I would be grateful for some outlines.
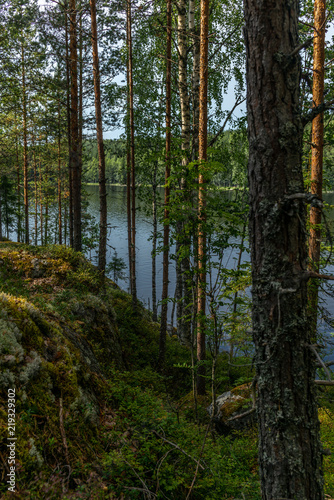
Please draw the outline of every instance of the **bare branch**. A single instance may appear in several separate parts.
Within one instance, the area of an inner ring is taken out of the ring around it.
[[[313,345],[309,345],[310,349],[313,351],[317,358],[320,364],[324,369],[326,374],[329,381],[331,381],[331,376],[330,372],[327,367],[324,363],[316,349]]]
[[[320,385],[325,385],[332,386],[334,385],[334,381],[320,380],[314,380],[315,384]]]
[[[255,412],[256,408],[253,406],[251,409],[241,414],[235,416],[228,419],[227,422],[229,422],[242,418]]]
[[[302,118],[302,122],[304,128],[308,123],[313,121],[314,118],[323,112],[327,110],[331,109],[331,107],[334,103],[334,100],[326,102],[325,102],[317,106],[313,107],[309,113],[303,117]]]
[[[290,58],[294,56],[299,53],[302,49],[309,47],[312,43],[313,42],[313,38],[310,38],[295,48],[288,56]]]
[[[238,98],[234,105],[232,109],[228,114],[223,124],[223,125],[213,138],[210,141],[208,146],[210,147],[214,146],[213,145],[221,134],[222,134],[224,130],[226,125],[233,113],[236,108],[237,107],[245,101],[245,98],[242,99]]]
[[[154,434],[161,439],[172,446],[177,449],[197,463],[198,462],[197,459],[196,459],[190,455],[178,445],[168,440],[164,437],[159,434],[155,431],[152,431],[153,435]],[[206,469],[200,464],[199,467],[201,467],[202,470]]]

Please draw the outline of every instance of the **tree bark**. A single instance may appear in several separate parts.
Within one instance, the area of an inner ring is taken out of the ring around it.
[[[34,238],[35,242],[35,246],[37,246],[38,238],[38,212],[37,214],[38,208],[38,193],[37,172],[36,152],[35,147],[35,137],[33,133],[33,140],[32,138],[33,146],[33,155],[34,175],[34,186],[35,206],[35,215],[34,219],[35,231]]]
[[[200,77],[199,100],[199,183],[198,206],[198,276],[197,319],[197,358],[198,362],[204,361],[206,357],[206,342],[205,325],[206,303],[206,233],[205,229],[206,217],[206,199],[205,190],[206,184],[205,173],[207,157],[207,105],[208,83],[208,40],[209,18],[209,0],[201,0],[201,20],[200,43]],[[205,394],[205,365],[201,364],[198,368],[197,375],[197,392],[200,396]]]
[[[169,271],[169,234],[170,230],[169,221],[169,209],[170,189],[169,185],[170,169],[171,135],[171,55],[172,33],[172,5],[171,0],[167,0],[167,10],[166,23],[167,27],[166,46],[166,115],[165,119],[166,129],[166,146],[165,169],[164,207],[164,219],[163,242],[163,277],[162,290],[161,313],[159,348],[159,357],[158,364],[161,369],[164,365],[165,357],[167,329],[167,321],[168,305],[167,301],[168,295]]]
[[[71,84],[71,117],[70,124],[71,146],[71,167],[72,173],[71,177],[73,204],[73,249],[80,252],[82,247],[81,238],[81,169],[79,151],[79,133],[78,110],[78,73],[77,66],[78,62],[77,47],[77,21],[76,0],[70,0],[69,6],[70,8],[70,62]]]
[[[304,191],[301,156],[302,146],[302,125],[300,109],[299,90],[301,72],[299,54],[290,55],[298,45],[298,0],[284,1],[244,0],[245,16],[245,39],[247,58],[247,100],[249,136],[249,161],[248,168],[250,212],[249,223],[252,270],[252,287],[253,303],[252,318],[256,373],[258,390],[257,409],[259,425],[259,465],[263,500],[271,500],[281,498],[300,500],[323,500],[322,460],[315,386],[315,357],[309,346],[310,336],[307,320],[307,283],[301,277],[307,268],[306,213],[303,199],[292,196]]]
[[[313,77],[313,107],[323,104],[324,89],[325,38],[326,18],[326,0],[315,0],[314,7],[314,26]],[[312,138],[311,142],[312,146],[311,169],[311,193],[322,199],[323,167],[324,118],[324,113],[320,113],[312,122]],[[309,267],[311,271],[319,272],[321,238],[321,209],[316,207],[311,207],[310,212],[309,260],[310,259]],[[317,331],[318,284],[316,280],[311,280],[309,284],[309,291],[308,295],[309,305],[309,321],[313,339],[315,340]]]
[[[99,162],[99,188],[100,210],[100,225],[99,248],[99,253],[98,268],[101,273],[105,274],[106,260],[107,230],[107,197],[105,171],[105,158],[103,136],[102,114],[101,107],[100,78],[98,51],[98,41],[96,15],[96,5],[95,0],[90,0],[91,14],[92,43],[93,59],[93,70],[94,82],[95,102],[96,124]]]
[[[17,201],[18,209],[17,214],[18,212],[17,225],[17,243],[21,242],[21,232],[22,228],[21,221],[21,194],[20,165],[19,158],[18,141],[17,118],[16,105],[14,109],[15,123],[15,141],[16,159],[16,163],[17,185]]]
[[[41,241],[41,245],[43,245],[43,190],[42,185],[43,181],[42,166],[41,157],[39,157],[39,173],[40,193],[40,229]]]
[[[157,322],[157,305],[156,282],[156,261],[157,239],[157,226],[158,222],[157,215],[157,174],[158,164],[159,163],[155,162],[153,168],[152,191],[153,200],[152,203],[153,232],[152,239],[152,301],[152,318],[154,322]]]
[[[189,0],[189,29],[192,39],[193,49],[192,47],[193,60],[193,64],[191,82],[192,110],[192,161],[196,160],[198,156],[198,149],[199,117],[199,78],[200,56],[199,30],[196,26],[195,21],[195,11],[196,5],[195,0]]]
[[[24,202],[25,224],[25,243],[29,245],[29,211],[28,188],[28,158],[27,135],[27,107],[26,84],[25,59],[25,53],[24,44],[22,41],[21,45],[22,83],[22,97],[23,127],[23,166],[24,188]]]
[[[136,279],[136,248],[135,244],[136,238],[136,192],[135,169],[135,156],[134,133],[134,118],[133,95],[133,72],[132,49],[132,39],[131,16],[131,0],[127,0],[127,38],[128,60],[128,82],[129,104],[129,121],[130,143],[130,153],[131,175],[131,253],[131,270],[130,274],[131,284],[131,292],[133,301],[133,305],[135,305],[137,300]]]
[[[1,188],[0,191],[0,240],[1,242],[3,237],[2,234],[2,203]],[[0,179],[0,189],[1,187],[1,177]]]
[[[186,180],[187,168],[190,156],[190,104],[187,79],[188,60],[187,55],[187,0],[179,0],[177,6],[178,14],[177,18],[178,44],[178,83],[180,99],[181,119],[181,139],[182,161],[181,179],[182,201],[180,205],[180,219],[177,223],[176,231],[178,236],[177,257],[179,261],[177,267],[177,296],[178,300],[177,305],[177,325],[178,335],[182,343],[190,346],[190,322],[187,317],[191,303],[191,294],[188,281],[189,277],[190,265],[189,257],[190,251],[190,240],[187,236],[186,226],[189,220],[187,210],[184,208],[189,200],[189,187]],[[179,253],[188,255],[180,258]]]
[[[67,106],[67,124],[68,146],[68,161],[69,195],[69,234],[70,246],[73,247],[73,204],[72,181],[71,152],[71,115],[70,88],[71,84],[70,75],[70,65],[71,67],[70,59],[69,46],[68,25],[67,2],[65,2],[65,38],[66,60],[66,86],[67,90],[66,94]]]
[[[62,200],[61,193],[62,195],[61,172],[61,119],[60,106],[60,102],[59,100],[58,107],[58,241],[61,246],[62,244]]]

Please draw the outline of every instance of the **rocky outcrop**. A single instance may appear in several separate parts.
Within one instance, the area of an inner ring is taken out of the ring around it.
[[[218,433],[225,435],[233,431],[246,429],[254,425],[256,421],[256,414],[251,393],[251,383],[247,384],[244,384],[224,393],[217,397],[213,418],[213,422]],[[206,409],[211,417],[213,413],[213,405],[212,404]]]

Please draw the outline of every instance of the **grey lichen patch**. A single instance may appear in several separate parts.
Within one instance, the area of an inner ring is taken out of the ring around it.
[[[36,378],[39,373],[42,365],[42,360],[40,356],[34,351],[31,351],[29,356],[26,357],[26,364],[20,373],[20,374],[19,378],[21,383],[26,384],[30,381]]]
[[[25,351],[21,345],[20,342],[22,335],[15,323],[9,318],[6,310],[0,308],[0,366],[9,367],[21,362],[23,360]]]
[[[94,401],[83,391],[81,387],[79,387],[79,394],[77,398],[73,402],[70,406],[70,409],[74,411],[78,411],[84,414],[84,418],[92,425],[96,426],[99,422],[99,411],[95,401]]]
[[[37,449],[35,444],[35,440],[33,438],[29,438],[29,443],[30,447],[29,451],[29,455],[34,458],[40,468],[43,465],[44,461],[42,456],[38,450]]]

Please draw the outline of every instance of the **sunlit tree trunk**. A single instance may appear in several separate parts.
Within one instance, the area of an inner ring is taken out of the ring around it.
[[[73,210],[73,249],[80,252],[82,247],[81,238],[81,170],[79,148],[79,133],[78,110],[78,66],[77,43],[77,21],[76,0],[70,0],[70,53],[71,93],[71,118],[70,122],[71,134],[71,166],[72,174],[71,178],[72,184]]]
[[[71,63],[70,63],[69,40],[68,29],[69,17],[67,13],[67,7],[69,3],[65,2],[65,38],[66,60],[66,97],[67,107],[66,105],[67,113],[67,126],[68,148],[68,167],[69,189],[69,211],[68,215],[69,221],[69,238],[70,246],[73,247],[73,203],[72,180],[71,151],[71,82],[70,69]]]
[[[317,410],[315,379],[315,357],[310,347],[311,341],[307,318],[307,267],[306,214],[302,165],[302,124],[300,108],[300,55],[294,51],[299,47],[298,32],[299,0],[267,2],[260,0],[244,0],[245,28],[249,157],[248,169],[250,213],[249,223],[252,271],[252,327],[255,350],[254,358],[257,382],[257,413],[259,425],[259,467],[263,499],[323,500],[322,455]]]
[[[33,133],[32,143],[33,147],[33,155],[34,177],[34,190],[35,206],[34,223],[35,229],[34,233],[35,232],[34,236],[35,246],[37,246],[38,238],[38,192],[37,171],[36,153],[35,146],[35,137]]]
[[[44,184],[45,182],[44,197],[44,204],[45,208],[44,215],[44,230],[45,234],[44,239],[44,244],[47,245],[48,243],[48,233],[49,211],[49,174],[48,155],[46,155],[45,163]],[[48,136],[46,131],[45,142],[45,149],[47,153],[48,140]]]
[[[157,212],[157,173],[158,165],[156,161],[153,167],[152,190],[152,198],[153,196],[152,205],[153,231],[152,238],[152,301],[152,317],[153,321],[157,322],[157,305],[156,282],[156,261],[157,239],[157,227],[158,223]]]
[[[187,26],[187,0],[179,0],[177,7],[178,12],[177,21],[178,45],[178,83],[180,99],[181,119],[181,139],[182,161],[181,181],[182,197],[185,203],[180,203],[180,219],[176,225],[176,231],[178,240],[177,249],[177,256],[178,260],[177,267],[177,325],[178,335],[182,343],[190,345],[190,322],[188,317],[190,312],[191,297],[191,293],[188,281],[190,268],[190,241],[186,227],[188,220],[188,215],[182,207],[186,207],[189,200],[189,187],[186,181],[186,171],[190,156],[190,104],[187,79],[188,60],[187,55],[187,39],[188,35]]]
[[[128,82],[129,104],[129,121],[130,143],[131,180],[131,258],[131,269],[130,273],[131,287],[131,292],[133,300],[133,304],[136,304],[137,297],[136,282],[136,191],[135,168],[135,156],[134,133],[134,119],[133,96],[133,69],[132,46],[131,10],[131,0],[127,0],[127,39],[128,61]]]
[[[171,54],[172,32],[172,5],[171,0],[167,0],[167,17],[166,62],[166,147],[165,170],[164,206],[164,219],[163,242],[163,277],[162,292],[161,315],[160,329],[159,350],[159,359],[158,364],[161,369],[164,365],[165,357],[167,329],[167,321],[168,305],[167,301],[168,295],[169,271],[169,234],[170,230],[169,221],[169,210],[170,188],[168,184],[170,175],[171,130]]]
[[[193,60],[193,64],[191,82],[192,110],[192,161],[196,160],[198,156],[198,144],[199,122],[199,78],[200,56],[199,30],[196,26],[195,19],[195,14],[196,4],[195,0],[189,0],[189,31],[191,36]]]
[[[107,227],[107,196],[106,189],[105,166],[105,158],[103,138],[100,86],[100,77],[98,53],[98,41],[96,15],[96,5],[95,0],[90,0],[91,14],[92,43],[93,55],[93,71],[94,81],[95,103],[96,124],[99,162],[99,188],[100,210],[100,226],[99,247],[98,268],[103,273],[105,272],[106,262]]]
[[[198,315],[197,328],[197,359],[199,363],[205,360],[206,354],[205,316],[206,312],[206,240],[205,225],[206,219],[205,172],[207,157],[207,104],[208,82],[208,39],[209,17],[209,0],[201,0],[201,20],[200,43],[200,79],[199,102],[199,182],[198,209],[198,281],[197,314]],[[201,395],[205,394],[205,366],[201,364],[198,368],[197,383],[197,393]]]
[[[326,18],[326,0],[315,0],[314,7],[314,47],[313,56],[314,60],[313,65],[313,105],[317,106],[323,103],[324,89],[325,36]],[[324,116],[324,113],[320,113],[312,122],[312,135],[311,182],[311,193],[322,199],[323,169]],[[310,211],[309,264],[310,269],[319,272],[321,237],[321,209],[316,207],[311,207]],[[316,282],[311,281],[309,285],[309,291],[308,295],[309,303],[309,316],[310,326],[314,340],[316,339],[317,325],[318,287]]]
[[[0,240],[1,242],[3,237],[2,234],[2,204],[1,187],[1,177],[0,179]]]
[[[15,155],[16,165],[17,187],[17,205],[18,209],[17,211],[18,215],[17,222],[17,242],[21,242],[21,230],[22,226],[21,221],[21,179],[20,168],[19,153],[18,136],[17,121],[17,117],[16,104],[14,108],[15,126]]]
[[[43,180],[42,167],[41,156],[39,159],[39,176],[40,190],[39,194],[40,202],[40,229],[41,245],[43,245],[43,197]]]
[[[25,55],[24,43],[22,41],[21,48],[21,56],[22,84],[22,94],[23,128],[23,166],[24,188],[24,202],[25,224],[25,243],[29,245],[29,212],[28,189],[28,157],[27,134],[27,107],[26,84]]]
[[[61,168],[61,118],[60,101],[58,104],[58,239],[60,246],[62,243],[62,196],[61,173],[62,175]]]

